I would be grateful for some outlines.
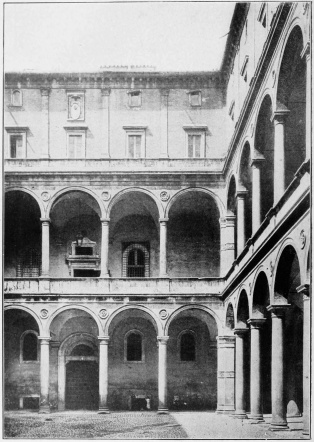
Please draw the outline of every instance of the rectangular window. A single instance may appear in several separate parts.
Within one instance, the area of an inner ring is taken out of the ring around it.
[[[10,158],[22,158],[25,156],[24,151],[23,135],[19,134],[13,134],[15,135],[10,135]]]
[[[68,157],[71,158],[81,158],[82,156],[82,135],[69,135],[69,144]]]
[[[129,158],[140,158],[141,156],[141,135],[130,135],[128,136],[129,146],[129,151],[128,149],[129,154]]]
[[[193,107],[200,107],[201,105],[201,91],[199,90],[196,90],[187,92],[189,94],[189,98],[190,106]]]
[[[201,136],[200,134],[194,135],[196,134],[190,134],[192,135],[188,135],[188,157],[191,158],[200,158],[201,156]]]
[[[129,99],[129,106],[132,107],[140,107],[141,105],[141,91],[130,91],[129,93],[128,91]]]
[[[266,3],[262,3],[258,16],[257,20],[261,23],[264,28],[266,28],[267,24],[267,12]]]

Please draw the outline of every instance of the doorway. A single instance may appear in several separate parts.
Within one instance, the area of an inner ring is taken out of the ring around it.
[[[98,409],[99,391],[99,379],[98,364],[93,361],[68,361],[66,368],[66,394],[65,403],[66,409],[71,410],[85,409],[88,410],[94,410]]]

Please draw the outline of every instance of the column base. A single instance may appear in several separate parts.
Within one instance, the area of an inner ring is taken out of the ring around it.
[[[39,407],[39,413],[42,414],[48,414],[50,413],[50,409],[49,405],[43,405]]]
[[[290,431],[290,430],[287,424],[286,423],[280,424],[271,423],[271,427],[270,425],[269,430],[274,432],[277,431]]]
[[[110,412],[108,408],[109,407],[99,407],[98,415],[99,414],[110,414]]]
[[[169,412],[168,408],[158,408],[157,414],[169,414]]]
[[[252,414],[248,416],[248,418],[251,424],[256,424],[265,422],[262,414],[256,414],[252,415]]]
[[[242,411],[236,411],[233,416],[234,417],[238,419],[248,419],[248,417],[245,411],[243,410],[244,411],[240,410]]]

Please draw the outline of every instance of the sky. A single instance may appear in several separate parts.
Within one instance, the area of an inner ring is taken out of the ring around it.
[[[220,68],[235,3],[227,2],[199,2],[195,1],[185,2],[129,2],[75,3],[6,3],[4,14],[4,64],[6,72],[38,71],[51,72],[100,71],[102,66],[127,65],[153,65],[157,71],[191,71],[216,70]]]

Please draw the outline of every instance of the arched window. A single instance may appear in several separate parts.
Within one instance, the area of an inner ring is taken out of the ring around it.
[[[196,348],[194,332],[193,334],[190,330],[181,334],[180,343],[180,360],[183,361],[195,361],[196,357]]]
[[[11,105],[14,106],[22,106],[22,92],[19,90],[14,90],[12,91],[11,100]]]
[[[126,361],[135,362],[143,362],[144,360],[143,343],[143,338],[142,333],[136,330],[131,330],[133,331],[128,332],[126,336],[125,337],[125,359]]]
[[[37,332],[30,330],[25,332],[24,332],[21,337],[21,361],[38,361],[38,336]]]
[[[122,272],[124,277],[134,278],[139,277],[149,277],[149,253],[148,249],[145,245],[137,243],[133,243],[128,245],[123,252],[123,268]]]

